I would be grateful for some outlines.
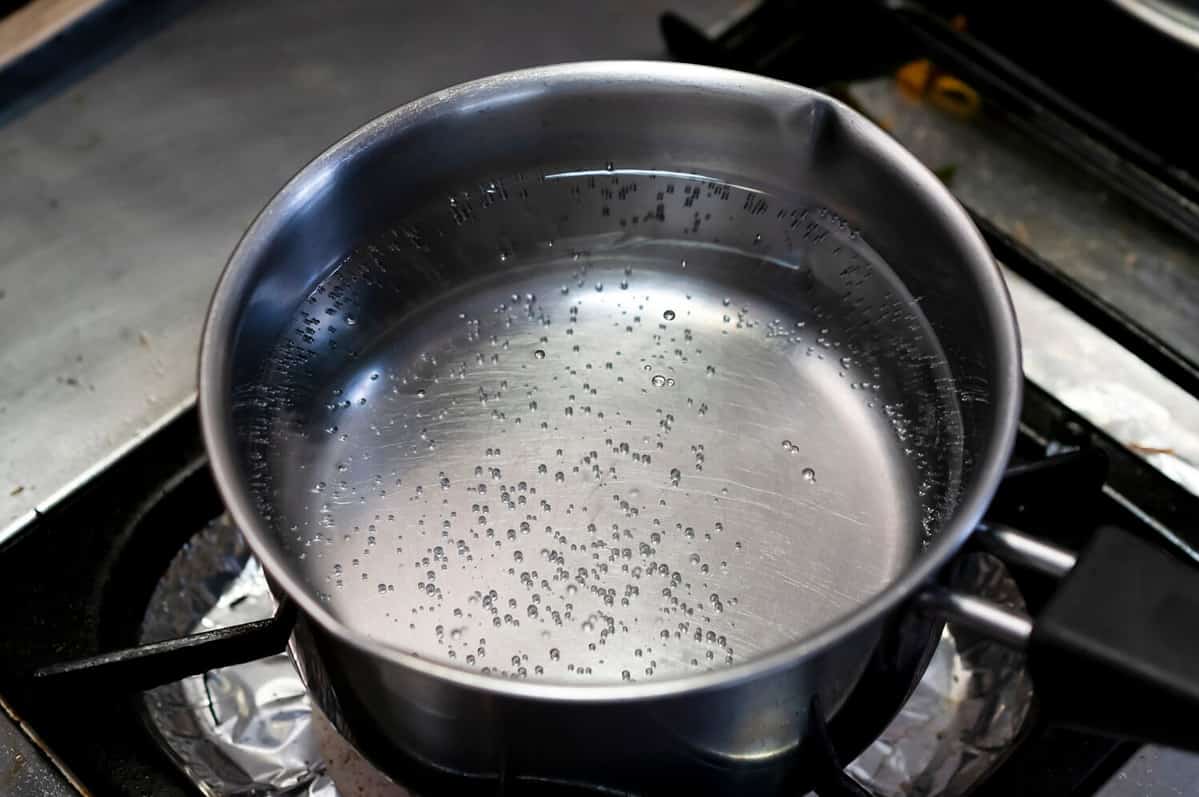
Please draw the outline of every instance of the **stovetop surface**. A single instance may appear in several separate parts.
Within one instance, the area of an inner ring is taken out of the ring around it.
[[[186,413],[96,480],[71,501],[42,517],[26,534],[0,552],[7,578],[0,582],[0,603],[16,609],[0,615],[0,635],[7,640],[0,691],[82,783],[100,793],[194,794],[148,731],[139,695],[103,693],[66,696],[31,692],[19,678],[38,667],[137,644],[146,606],[162,572],[183,543],[224,510],[207,473],[194,412]],[[1196,499],[1034,386],[1030,386],[1013,473],[997,500],[998,516],[1069,547],[1078,547],[1099,523],[1116,523],[1155,540],[1158,534],[1118,500],[1119,490],[1135,489],[1158,518],[1199,517]],[[979,794],[1090,794],[1129,755],[1131,746],[1044,725],[1033,714],[1023,742]],[[1108,493],[1096,493],[1095,469],[1090,466],[1040,474],[1018,466],[1043,461],[1047,454],[1072,450],[1109,462]],[[1020,585],[1031,607],[1046,596],[1047,584],[1021,579]]]
[[[37,667],[135,645],[147,602],[160,575],[182,544],[223,510],[206,470],[194,409],[184,412],[68,498],[34,519],[25,532],[0,548],[0,565],[7,576],[0,584],[0,638],[7,640],[0,670],[0,693],[81,783],[98,793],[193,794],[195,788],[181,775],[148,732],[138,695],[106,693],[68,699],[29,690],[22,677]],[[1010,258],[1023,264],[1022,273],[1196,396],[1195,338],[1180,335],[1177,319],[1147,315],[1145,297],[1160,291],[1181,314],[1198,305],[1199,266],[1189,260],[1194,250],[1185,214],[1177,215],[1169,200],[1193,201],[1195,122],[1181,119],[1170,104],[1194,89],[1198,73],[1186,54],[1143,32],[1125,38],[1125,58],[1104,58],[1103,43],[1118,31],[1110,8],[1088,16],[1086,41],[1071,40],[1071,58],[1062,58],[1062,34],[1077,27],[1070,11],[1021,5],[1000,15],[981,4],[937,4],[947,20],[963,9],[969,29],[986,45],[1009,49],[1013,43],[1031,43],[1018,65],[1088,109],[1099,125],[1089,134],[1119,151],[1124,136],[1162,156],[1164,163],[1141,159],[1136,148],[1125,154],[1137,169],[1110,177],[1071,160],[1097,182],[1096,197],[1150,176],[1149,195],[1137,195],[1173,278],[1151,284],[1130,265],[1115,283],[1101,271],[1085,271],[1095,256],[1083,252],[1071,273],[1068,256],[1056,252],[1065,274],[1033,257],[1053,241],[1022,241],[1017,217],[985,204],[986,196],[966,162],[949,163],[961,176],[943,175],[964,191],[973,185],[985,232],[1007,266]],[[1032,498],[1001,508],[1009,520],[1077,549],[1100,522],[1124,526],[1175,550],[1199,548],[1199,499],[1166,476],[1134,453],[1030,382],[1014,466],[1031,463],[1064,451],[1100,452],[1109,469],[1103,492],[1074,495],[1067,486],[1026,476],[1019,495]],[[795,56],[830,19],[809,14],[806,29],[797,26],[794,3],[774,2],[771,19],[788,23],[749,30],[717,62],[808,82],[860,81],[888,71],[914,54],[879,43],[860,24],[849,29],[851,48],[834,35],[803,59]],[[1022,742],[976,794],[1093,795],[1136,747],[1044,725],[1034,713]],[[920,150],[919,125],[893,131],[910,147]],[[1045,597],[1046,585],[1020,581],[1031,605]],[[822,57],[831,47],[855,51],[854,59]],[[1033,126],[1030,137],[1044,144],[1046,133]],[[1005,120],[1022,118],[1010,108],[1001,109]],[[709,60],[694,54],[675,53],[687,60]],[[1173,543],[1164,539],[1163,530],[1178,536]],[[1143,258],[1151,246],[1134,247]]]

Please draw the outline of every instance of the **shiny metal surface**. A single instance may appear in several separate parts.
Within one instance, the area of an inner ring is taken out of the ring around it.
[[[315,707],[287,656],[276,656],[219,670],[148,692],[144,698],[149,721],[176,762],[203,793],[302,794],[317,797],[358,794],[401,795],[409,793],[386,778],[345,741]],[[951,625],[945,628],[917,686],[895,718],[847,770],[877,797],[910,797],[927,793],[948,797],[965,793],[1002,759],[1018,735],[1031,702],[1031,685],[1020,654]],[[261,569],[234,527],[222,517],[191,539],[165,573],[146,612],[143,635],[146,640],[268,617],[274,605]],[[1024,607],[1018,590],[1001,563],[989,556],[972,556],[954,573],[957,586],[1019,610]]]
[[[662,51],[655,19],[667,6],[706,21],[725,13],[733,0],[633,1],[581,5],[534,1],[482,5],[472,2],[404,3],[344,0],[332,14],[321,0],[243,2],[206,0],[105,61],[96,58],[78,79],[0,117],[0,364],[6,373],[0,392],[0,543],[137,440],[194,397],[196,352],[206,303],[228,254],[263,201],[311,156],[359,124],[390,108],[446,85],[521,66],[598,57],[657,57]],[[469,19],[471,47],[456,45]],[[79,61],[80,53],[71,51],[62,60]]]
[[[876,343],[831,309],[839,299],[822,270],[868,266],[832,255],[844,242],[833,236],[805,248],[806,273],[761,260],[780,248],[795,211],[778,210],[788,223],[750,221],[745,196],[730,197],[700,181],[614,171],[524,187],[517,209],[477,208],[475,227],[453,232],[490,246],[493,230],[509,230],[501,253],[467,251],[473,240],[423,255],[412,270],[458,256],[485,274],[413,312],[390,315],[376,303],[357,309],[356,285],[373,273],[354,256],[318,288],[303,314],[313,322],[308,367],[334,369],[309,401],[280,408],[297,431],[275,427],[267,463],[270,508],[283,545],[331,615],[372,639],[443,663],[561,683],[618,682],[674,676],[748,660],[829,625],[879,592],[903,571],[921,546],[922,528],[954,490],[956,411],[945,410],[945,460],[903,454],[911,420],[898,396],[898,380],[922,375],[885,373]],[[647,198],[618,212],[641,213],[647,206],[669,219],[691,216],[688,207],[734,214],[699,226],[709,240],[743,241],[746,252],[656,237],[574,236],[559,219],[553,239],[531,221],[569,203],[581,226],[603,222],[604,195],[626,193]],[[287,336],[261,395],[295,392],[298,336]],[[903,355],[929,369],[925,384],[951,381],[932,345],[913,336]],[[404,296],[415,287],[397,262],[398,275],[370,279],[371,292]],[[405,229],[436,229],[424,214],[403,220]],[[374,339],[350,361],[340,347]],[[433,218],[450,215],[439,202]]]
[[[5,396],[6,430],[22,438],[6,438],[0,501],[15,513],[45,502],[46,485],[60,483],[160,412],[157,400],[142,410],[147,393],[185,397],[191,391],[193,339],[216,261],[223,257],[259,200],[308,154],[362,118],[439,85],[509,66],[626,51],[656,52],[655,8],[638,2],[612,16],[606,8],[521,5],[520,24],[512,24],[512,5],[456,8],[343,2],[338,15],[317,14],[313,3],[288,4],[289,14],[272,2],[241,4],[210,2],[166,31],[0,131],[0,143],[17,174],[0,188],[15,190],[5,203],[33,220],[59,200],[36,239],[18,236],[0,266],[5,278],[5,321],[34,323],[4,338],[11,346],[36,331],[57,340],[63,327],[39,323],[43,313],[74,318],[72,307],[60,309],[54,298],[122,309],[111,318],[90,313],[59,342],[5,349],[14,361],[55,364],[45,351],[64,351],[63,364],[83,354],[81,384],[96,383],[97,394],[67,403],[56,377],[72,378],[70,371],[28,371],[27,391]],[[1069,402],[1128,442],[1155,448],[1148,458],[1172,467],[1180,431],[1193,430],[1174,397],[1153,391],[1161,377],[1109,360],[1111,343],[1067,312],[1035,301],[1037,292],[1016,280],[1013,299],[1026,334],[1026,365],[1040,385],[1069,392]],[[995,190],[995,200],[1043,218],[1081,253],[1088,227],[1040,210],[1049,188],[1034,201],[1005,183]],[[962,180],[981,162],[987,174],[1014,175],[1014,185],[1042,185],[1021,176],[1027,172],[977,155],[958,159]],[[476,34],[489,43],[466,52],[444,46],[466,13],[479,22]],[[146,331],[158,360],[149,364],[129,352],[132,333],[116,329],[121,318]],[[1142,241],[1131,247],[1093,246],[1101,254],[1158,251]],[[97,435],[62,434],[82,413]],[[219,45],[232,69],[214,69],[205,55]],[[173,169],[128,169],[130,162],[162,163],[169,153]],[[1105,221],[1090,228],[1090,238],[1125,229]],[[246,152],[234,169],[219,168],[230,149]],[[187,187],[186,204],[164,182],[178,176]],[[578,23],[543,34],[562,13]],[[127,265],[130,271],[108,291],[103,281]],[[101,201],[113,223],[92,223]],[[926,131],[906,142],[922,152],[916,142],[936,138]],[[254,86],[244,84],[246,71],[265,76]],[[1142,273],[1153,294],[1155,268]],[[382,64],[388,81],[370,79]],[[77,269],[79,263],[102,264],[105,268]],[[253,92],[253,103],[237,99],[243,92]],[[78,131],[78,140],[54,132]],[[1076,372],[1080,365],[1103,376]],[[59,290],[64,281],[79,291]]]
[[[1026,566],[1050,576],[1059,578],[1065,576],[1076,564],[1076,554],[1004,525],[987,523],[979,527],[979,539],[989,552],[1009,563]]]
[[[1025,349],[1024,368],[1028,377],[1049,391],[1062,402],[1126,445],[1171,479],[1199,495],[1199,400],[1018,276],[1007,272],[1005,277],[1021,319],[1021,328],[1026,334],[1052,343]]]
[[[503,771],[641,787],[667,776],[676,784],[700,777],[695,756],[719,763],[718,791],[778,782],[804,735],[814,694],[835,713],[895,619],[888,613],[952,554],[982,513],[1010,448],[1020,396],[1014,324],[999,275],[974,230],[937,181],[880,132],[838,104],[794,86],[719,70],[644,63],[574,65],[505,75],[445,91],[376,120],[313,162],[279,194],[242,240],[217,290],[201,350],[201,412],[215,473],[232,512],[269,571],[312,618],[298,629],[300,667],[318,701],[353,742],[392,767],[406,755],[484,777]],[[479,646],[526,648],[502,668],[530,677],[507,680],[433,646],[479,616],[498,625]],[[618,663],[653,633],[684,651],[645,684],[613,679],[605,636]],[[574,675],[537,671],[524,636],[530,627],[573,646],[597,631]],[[618,539],[589,541],[585,515],[601,505]],[[686,662],[695,632],[735,660]],[[746,565],[721,557],[743,516]],[[716,631],[750,627],[745,658]],[[728,500],[728,531],[698,508]],[[565,468],[560,481],[543,448],[556,436]],[[710,555],[692,549],[687,526],[713,536]],[[706,592],[728,560],[730,596]],[[577,585],[590,614],[566,618]],[[523,549],[524,522],[547,542]],[[543,544],[553,564],[527,564]],[[643,627],[662,608],[672,625]],[[554,604],[548,621],[531,592]],[[649,589],[635,589],[639,561]],[[506,605],[490,614],[490,590]]]
[[[147,691],[141,696],[148,724],[173,760],[204,795],[283,793],[316,797],[335,797],[339,790],[327,775],[313,725],[317,722],[304,687],[286,653],[215,670]],[[252,558],[241,534],[222,516],[194,536],[174,558],[157,585],[146,610],[141,631],[141,642],[153,642],[270,617],[276,606],[259,563]]]
[[[891,79],[855,83],[849,91],[856,105],[882,124],[931,169],[954,168],[951,188],[958,196],[1074,277],[1090,287],[1191,356],[1199,355],[1194,332],[1195,307],[1199,306],[1199,258],[1188,242],[1111,195],[1091,178],[1046,155],[997,118],[962,120],[903,97]],[[1199,495],[1199,401],[1018,275],[1004,271],[1022,333],[1024,370],[1028,378],[1139,454],[1172,479]]]
[[[1126,12],[1171,38],[1195,49],[1199,49],[1199,6],[1192,0],[1110,0]]]
[[[995,767],[1001,766],[1020,738],[1032,701],[1033,688],[1023,654],[951,622],[946,624],[929,665],[912,695],[878,739],[847,767],[847,771],[875,797],[957,797],[973,792]],[[955,575],[955,587],[976,594],[1011,611],[1022,613],[1026,607],[1016,584],[1001,561],[986,555],[969,557]]]
[[[1193,277],[1199,270],[1193,251],[1172,232],[1126,207],[1077,171],[1051,160],[998,124],[972,124],[903,98],[891,79],[854,83],[850,92],[857,106],[879,121],[931,168],[955,167],[952,189],[985,214],[1144,322],[1149,322],[1177,347],[1193,344],[1193,309],[1198,301]],[[1086,322],[1017,275],[1005,270],[1005,276],[1022,334],[1023,364],[1027,377],[1136,452],[1171,478],[1199,494],[1199,402]],[[1099,793],[1102,797],[1192,794],[1199,779],[1199,755],[1146,745]],[[1198,560],[1199,553],[1171,534],[1169,542]]]
[[[996,604],[984,598],[954,590],[931,586],[919,596],[922,609],[1017,650],[1024,650],[1032,634],[1033,626],[1031,619]]]
[[[214,670],[145,692],[142,697],[148,725],[170,757],[203,795],[251,794],[320,797],[361,794],[402,796],[407,793],[368,765],[334,730],[313,704],[287,653],[282,653],[259,660]],[[268,618],[277,607],[259,562],[253,558],[240,532],[223,516],[212,521],[181,549],[161,578],[146,609],[141,632],[142,641],[149,642]]]
[[[1073,278],[1105,298],[1192,360],[1199,358],[1199,340],[1194,333],[1195,308],[1199,305],[1199,253],[1188,238],[1170,229],[1090,175],[1032,141],[996,111],[964,118],[945,113],[903,96],[892,77],[854,83],[850,91],[856,105],[883,125],[907,148],[933,170],[952,173],[950,188],[961,200]],[[1049,354],[1056,349],[1043,343]]]

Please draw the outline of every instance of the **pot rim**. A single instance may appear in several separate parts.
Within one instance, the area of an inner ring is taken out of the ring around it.
[[[593,61],[537,67],[505,73],[457,85],[416,100],[380,116],[341,139],[301,169],[264,207],[235,247],[219,279],[207,313],[199,357],[199,406],[203,437],[218,488],[232,516],[272,579],[330,636],[370,656],[464,687],[513,698],[589,703],[656,699],[734,685],[794,666],[879,622],[910,598],[956,553],[977,525],[998,486],[1015,441],[1023,386],[1018,331],[1014,311],[1001,272],[972,220],[935,175],[881,129],[844,104],[815,91],[778,80],[713,67],[650,61]],[[996,332],[997,363],[1003,381],[996,393],[993,418],[986,444],[976,458],[975,479],[960,499],[954,518],[898,579],[848,615],[803,638],[746,661],[711,671],[643,682],[576,685],[511,679],[438,663],[374,639],[336,619],[293,574],[264,527],[242,479],[231,421],[231,388],[227,354],[238,320],[238,298],[250,277],[250,267],[288,217],[286,210],[328,175],[332,166],[397,130],[420,124],[426,116],[517,91],[531,83],[544,87],[583,80],[612,83],[676,85],[694,88],[790,96],[798,102],[823,102],[860,135],[865,146],[904,169],[950,225],[957,227],[970,254],[963,265],[979,272],[987,320]]]

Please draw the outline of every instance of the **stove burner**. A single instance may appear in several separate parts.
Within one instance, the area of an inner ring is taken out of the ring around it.
[[[188,718],[175,714],[166,731],[182,729],[198,750],[222,733],[233,739],[239,731],[237,715],[222,706],[216,685],[241,682],[217,668],[279,654],[292,627],[295,609],[285,602],[269,620],[239,621],[269,613],[265,592],[237,603],[225,590],[254,580],[239,581],[250,559],[233,529],[219,520],[204,530],[204,518],[219,518],[222,510],[211,479],[196,456],[200,445],[194,413],[189,413],[105,475],[77,501],[43,518],[38,528],[1,553],[7,576],[0,584],[0,600],[11,606],[37,606],[37,612],[6,612],[0,620],[0,631],[8,641],[0,690],[89,787],[114,793],[142,783],[156,793],[194,793],[196,783],[180,774],[178,752],[165,756],[158,741],[167,734],[147,717],[147,699],[136,692],[166,684],[176,703],[187,703],[186,687],[173,682],[194,675],[202,688]],[[901,719],[921,726],[924,740],[939,733],[975,741],[953,748],[898,738],[889,730],[848,769],[879,794],[960,794],[973,783],[974,794],[1050,793],[1084,795],[1126,759],[1133,747],[1044,725],[1027,698],[1027,683],[1020,669],[951,628]],[[1118,522],[1150,538],[1158,534],[1155,526],[1141,522],[1101,487],[1110,461],[1109,486],[1136,496],[1138,508],[1172,522],[1193,512],[1196,499],[1041,392],[1029,385],[1017,455],[992,508],[994,521],[1014,524],[1076,549],[1101,522]],[[344,791],[343,764],[357,757],[307,706],[311,737],[285,767],[275,763],[239,777],[292,768],[285,778],[325,773]],[[879,734],[870,712],[854,711],[852,701],[835,717],[831,734],[840,749],[863,750]],[[1049,591],[1027,573],[1012,571],[1021,595],[1034,615]],[[174,558],[189,562],[191,585],[161,579]],[[214,534],[228,534],[233,541],[206,551],[201,541]],[[981,571],[989,589],[1009,583],[995,572]],[[826,783],[822,797],[861,791]],[[56,561],[60,578],[46,581],[44,563]],[[298,695],[297,680],[276,694]],[[1079,447],[1083,450],[1046,457],[1046,452]],[[170,640],[120,648],[183,633]],[[194,572],[199,562],[209,563],[203,575]],[[153,626],[163,610],[171,620]],[[228,615],[240,606],[255,613]],[[217,629],[217,620],[239,624]],[[1003,587],[995,597],[1013,598]]]
[[[142,697],[150,726],[175,763],[203,793],[213,795],[233,793],[334,795],[357,793],[408,794],[376,770],[338,734],[311,701],[289,655],[282,652],[254,661],[216,669],[144,692]],[[1019,732],[1032,701],[1031,685],[1019,655],[950,625],[944,631],[925,673],[904,708],[877,739],[846,770],[876,797],[907,797],[919,794],[964,795],[996,763]],[[141,641],[147,643],[269,619],[277,609],[261,567],[226,514],[209,523],[180,549],[157,584],[142,623]],[[971,558],[959,575],[966,589],[1019,610],[1025,609],[1017,586],[999,561],[983,554]]]
[[[333,797],[339,794],[407,794],[376,771],[340,737],[311,701],[288,653],[282,652],[257,660],[212,670],[144,692],[142,697],[151,727],[174,761],[204,794],[215,795],[238,793],[307,795]],[[277,610],[263,571],[227,515],[220,516],[191,538],[173,559],[155,589],[142,624],[141,641],[151,643],[199,631],[218,629],[271,618]]]

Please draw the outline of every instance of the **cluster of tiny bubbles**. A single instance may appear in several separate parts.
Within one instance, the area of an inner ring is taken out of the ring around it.
[[[800,454],[800,447],[788,439],[784,439],[781,444],[783,450],[789,454],[796,455]],[[808,483],[815,483],[816,477],[815,470],[811,467],[804,467],[801,472],[803,480]]]
[[[754,620],[774,607],[751,605],[761,531],[745,514],[780,483],[814,497],[834,493],[829,469],[816,487],[819,450],[810,445],[802,417],[759,432],[770,437],[752,450],[765,467],[743,469],[729,453],[738,444],[729,433],[760,386],[745,380],[745,362],[757,356],[777,367],[824,369],[851,389],[848,395],[886,420],[901,447],[920,433],[920,421],[904,402],[884,395],[879,362],[841,326],[832,310],[797,311],[711,281],[722,257],[745,257],[727,268],[760,267],[780,236],[753,229],[770,217],[768,200],[716,182],[626,175],[608,164],[597,175],[557,189],[597,197],[609,222],[644,230],[678,221],[692,237],[727,214],[755,254],[740,256],[678,243],[628,257],[623,249],[606,252],[603,241],[498,241],[502,278],[438,301],[435,314],[453,334],[409,346],[399,328],[374,350],[354,348],[371,314],[354,302],[359,289],[390,285],[384,255],[419,256],[452,230],[480,224],[518,197],[530,201],[553,182],[490,180],[450,198],[441,221],[400,226],[388,251],[364,250],[317,288],[284,351],[290,371],[303,372],[319,353],[345,357],[344,376],[319,396],[313,428],[322,457],[304,462],[304,506],[314,520],[298,517],[288,526],[320,583],[321,599],[348,614],[370,594],[371,634],[413,652],[498,676],[573,682],[635,681],[727,666],[787,640],[786,622]],[[780,208],[776,222],[808,246],[821,244],[831,221]],[[932,471],[919,481],[920,496],[939,496],[945,486]],[[930,502],[922,518],[931,536],[942,511]],[[780,638],[759,638],[749,629],[774,628]]]

